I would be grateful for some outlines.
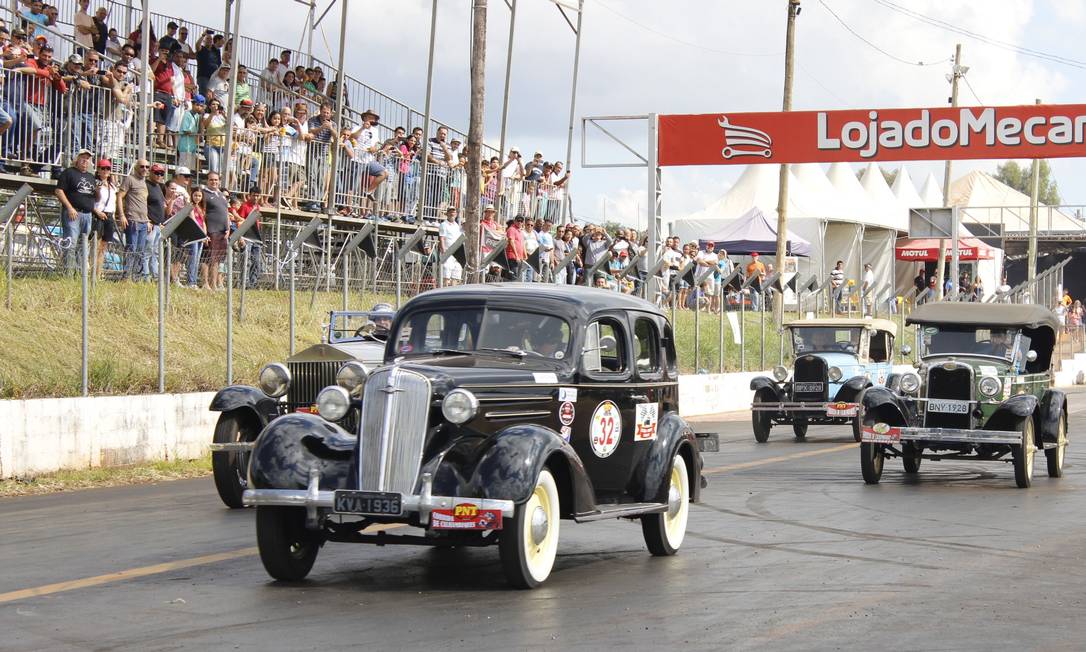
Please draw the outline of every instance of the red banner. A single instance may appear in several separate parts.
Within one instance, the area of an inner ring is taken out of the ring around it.
[[[659,116],[659,162],[660,166],[749,164],[762,163],[848,162],[965,159],[1048,158],[1086,156],[1086,105],[1025,105],[1019,106],[740,113]]]

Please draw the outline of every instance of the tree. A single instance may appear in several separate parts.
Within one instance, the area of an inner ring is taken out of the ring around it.
[[[1017,161],[1011,160],[998,166],[993,177],[997,180],[1029,196],[1031,195],[1031,166],[1027,167],[1020,166]],[[1051,178],[1051,169],[1046,160],[1041,160],[1039,168],[1040,181],[1039,186],[1039,202],[1051,206],[1059,205],[1061,201],[1056,181]]]

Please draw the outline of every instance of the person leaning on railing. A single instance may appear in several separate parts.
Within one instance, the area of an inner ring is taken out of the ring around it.
[[[13,72],[34,76],[26,85],[26,94],[23,110],[30,128],[25,130],[24,137],[20,151],[23,157],[30,158],[32,146],[36,143],[39,132],[44,128],[52,125],[52,116],[47,103],[54,98],[53,93],[62,94],[67,93],[67,86],[52,59],[53,49],[46,45],[39,48],[37,58],[28,58],[23,66],[14,68]],[[24,164],[21,173],[30,175],[34,173],[30,165]]]

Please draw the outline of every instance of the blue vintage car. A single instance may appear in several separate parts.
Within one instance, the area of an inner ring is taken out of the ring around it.
[[[780,365],[773,370],[773,377],[762,376],[752,379],[750,388],[755,392],[752,407],[752,424],[756,442],[766,442],[773,424],[785,425],[791,424],[796,438],[803,439],[810,424],[852,424],[854,440],[860,441],[859,404],[861,392],[874,385],[889,386],[897,380],[892,371],[893,348],[897,325],[886,319],[834,318],[796,320],[785,323],[785,341],[791,343],[794,359],[792,371]]]

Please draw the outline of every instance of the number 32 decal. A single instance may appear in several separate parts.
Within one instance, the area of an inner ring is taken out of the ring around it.
[[[592,449],[595,455],[601,458],[607,458],[614,452],[620,441],[622,430],[621,414],[616,404],[610,400],[602,402],[598,405],[592,415],[590,432]]]

